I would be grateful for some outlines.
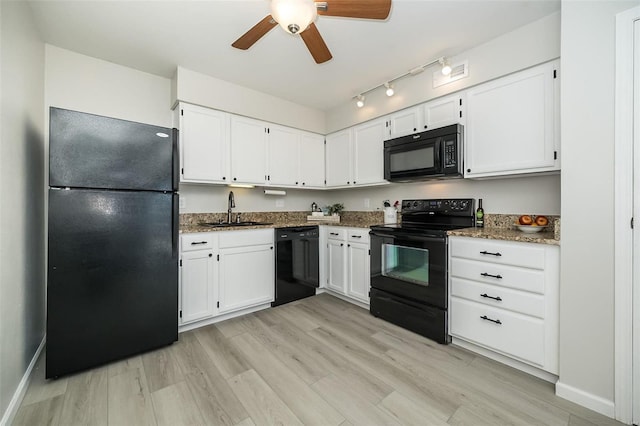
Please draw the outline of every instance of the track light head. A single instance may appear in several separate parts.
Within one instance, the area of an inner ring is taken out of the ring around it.
[[[441,71],[443,75],[448,75],[451,73],[452,69],[447,60],[443,57],[438,60],[442,68]]]
[[[384,85],[386,89],[386,94],[389,98],[390,97],[394,95],[394,91],[393,87],[391,83],[388,82],[384,84]]]
[[[358,108],[362,108],[364,105],[365,98],[363,95],[359,95],[355,98],[357,99],[356,104]]]

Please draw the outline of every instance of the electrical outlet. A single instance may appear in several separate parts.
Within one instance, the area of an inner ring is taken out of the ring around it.
[[[285,202],[284,199],[277,199],[275,202],[275,206],[279,208],[283,208],[285,206]]]
[[[186,197],[185,197],[181,195],[179,197],[179,208],[182,209],[186,208]]]

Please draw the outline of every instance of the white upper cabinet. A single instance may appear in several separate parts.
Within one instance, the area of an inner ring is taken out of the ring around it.
[[[559,138],[557,130],[559,89],[557,74],[558,62],[554,61],[519,72],[475,87],[467,91],[467,124],[465,128],[465,177],[483,177],[552,171],[559,170],[560,166],[558,158]]]
[[[325,180],[325,150],[324,146],[325,140],[324,136],[307,132],[301,132],[299,150],[299,163],[300,167],[299,174],[299,186],[306,188],[324,188]]]
[[[233,115],[231,121],[231,179],[230,183],[242,183],[264,185],[267,179],[266,167],[267,165],[267,123],[249,118]]]
[[[326,137],[326,187],[341,187],[351,185],[352,181],[351,168],[352,168],[351,149],[351,143],[352,133],[350,128],[342,131],[331,134]]]
[[[268,127],[269,150],[268,148],[269,155],[267,181],[269,185],[295,186],[299,184],[299,159],[300,131],[287,127],[270,124]]]
[[[384,157],[383,153],[386,125],[385,119],[376,119],[354,127],[353,132],[353,171],[352,175],[353,179],[352,184],[357,185],[367,185],[372,184],[385,183],[384,176]]]
[[[465,124],[464,120],[466,116],[463,110],[464,106],[464,94],[457,94],[452,96],[447,96],[424,104],[421,108],[422,118],[420,123],[423,131],[437,128],[453,124]]]
[[[422,116],[422,109],[420,105],[412,108],[408,108],[394,113],[389,116],[387,122],[389,133],[386,135],[385,140],[403,136],[415,133],[421,131],[422,125],[421,114]]]
[[[230,114],[223,112],[200,107],[184,103],[180,103],[177,109],[180,134],[179,139],[181,150],[181,181],[199,183],[229,183],[230,147],[230,135],[229,130]]]

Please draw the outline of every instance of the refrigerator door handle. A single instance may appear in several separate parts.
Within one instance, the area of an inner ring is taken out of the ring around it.
[[[177,261],[178,257],[178,252],[179,228],[179,193],[173,193],[172,200],[172,254],[173,258]]]
[[[178,146],[179,133],[178,129],[174,128],[172,130],[172,140],[173,162],[172,166],[173,168],[173,176],[172,181],[173,187],[173,191],[177,191],[179,187],[180,171],[179,151]]]

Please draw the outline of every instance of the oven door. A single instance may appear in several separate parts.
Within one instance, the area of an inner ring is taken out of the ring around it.
[[[443,175],[442,160],[441,138],[421,139],[413,140],[410,138],[420,136],[419,134],[394,140],[386,141],[384,151],[384,169],[385,179],[391,181],[405,181],[418,180],[430,177],[435,177]]]
[[[424,236],[399,231],[391,232],[372,230],[370,234],[371,254],[371,287],[395,295],[447,310],[447,237]]]

